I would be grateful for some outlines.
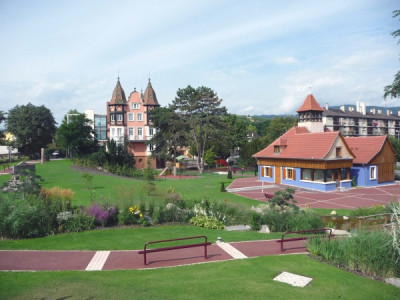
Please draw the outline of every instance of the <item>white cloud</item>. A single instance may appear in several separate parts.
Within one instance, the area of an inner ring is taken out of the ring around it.
[[[295,64],[298,63],[298,60],[293,57],[280,57],[276,59],[276,63],[279,65]]]

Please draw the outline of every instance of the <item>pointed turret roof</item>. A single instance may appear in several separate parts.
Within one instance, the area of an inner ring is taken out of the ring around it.
[[[314,111],[318,111],[323,112],[324,110],[318,103],[312,94],[308,94],[305,100],[302,105],[297,111],[299,114],[299,112]]]
[[[113,92],[111,102],[110,100],[110,104],[126,104],[127,102],[125,95],[125,93],[122,87],[118,76],[118,80]]]
[[[149,77],[149,81],[143,96],[143,99],[144,105],[160,106],[160,105],[157,100],[156,94],[152,86]]]

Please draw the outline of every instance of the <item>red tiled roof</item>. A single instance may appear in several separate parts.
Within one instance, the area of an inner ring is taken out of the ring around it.
[[[293,127],[264,149],[252,156],[256,158],[274,158],[307,159],[316,159],[321,160],[325,159],[335,142],[341,135],[337,132],[329,132],[311,133],[304,127]],[[287,146],[278,154],[274,153],[274,146]]]
[[[318,103],[312,94],[308,94],[306,98],[302,105],[297,111],[299,114],[299,112],[312,111],[319,111],[323,112],[324,110]]]
[[[387,138],[386,136],[367,136],[363,137],[346,137],[345,140],[356,157],[353,161],[354,164],[367,164],[371,162],[374,158],[382,149]]]

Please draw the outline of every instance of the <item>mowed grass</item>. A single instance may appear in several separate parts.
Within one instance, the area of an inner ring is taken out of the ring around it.
[[[203,199],[204,197],[208,197],[211,201],[215,200],[220,201],[226,201],[243,204],[247,206],[258,205],[258,201],[242,197],[229,193],[220,193],[221,181],[227,186],[234,180],[228,179],[226,175],[220,175],[213,173],[207,173],[192,179],[186,179],[182,176],[183,179],[172,179],[158,178],[155,182],[156,191],[149,196],[143,187],[145,181],[128,178],[98,174],[94,174],[92,184],[92,189],[86,189],[83,181],[81,172],[71,169],[72,163],[70,160],[59,160],[47,162],[43,165],[37,164],[36,168],[39,175],[45,180],[41,186],[48,188],[56,186],[70,189],[75,193],[73,205],[82,205],[86,206],[90,205],[93,191],[97,197],[109,198],[111,203],[118,203],[121,199],[126,200],[130,199],[135,203],[163,199],[167,189],[172,188],[181,195],[184,200],[189,202]]]
[[[9,250],[130,250],[143,249],[145,243],[151,241],[205,235],[209,241],[214,243],[218,237],[222,237],[223,241],[227,242],[257,240],[276,239],[281,237],[280,233],[265,234],[252,231],[231,231],[210,229],[187,225],[166,225],[162,226],[127,228],[119,228],[95,230],[77,233],[62,234],[40,238],[13,240],[0,240],[0,250]]]
[[[332,266],[315,261],[306,255],[288,255],[284,256],[271,256],[177,267],[147,270],[110,271],[24,272],[0,272],[0,299],[6,299],[182,299],[335,299],[398,299],[400,295],[400,290],[392,286],[343,271]],[[282,271],[286,271],[313,278],[312,282],[306,287],[296,287],[272,280]]]

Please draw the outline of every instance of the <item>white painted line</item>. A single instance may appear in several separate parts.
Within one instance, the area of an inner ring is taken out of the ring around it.
[[[89,263],[85,270],[87,271],[102,270],[103,267],[110,253],[110,251],[97,251]]]
[[[227,243],[223,242],[221,242],[217,243],[218,246],[230,255],[235,259],[243,259],[248,257],[245,255],[237,249],[235,248],[231,245]]]

